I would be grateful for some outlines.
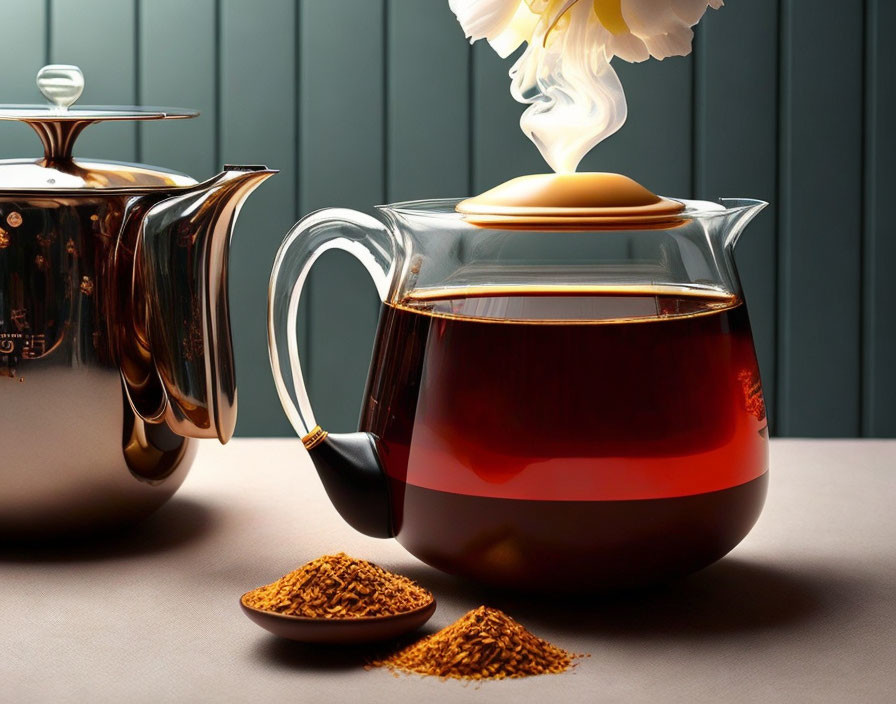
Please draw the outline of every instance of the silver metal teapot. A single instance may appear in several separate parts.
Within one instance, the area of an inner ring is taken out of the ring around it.
[[[222,173],[202,183],[180,173],[140,165],[72,158],[72,145],[82,130],[95,122],[196,117],[196,111],[163,108],[74,106],[84,86],[82,73],[74,66],[47,66],[38,73],[38,85],[50,105],[0,105],[0,119],[26,122],[37,132],[44,146],[43,158],[0,160],[0,517],[0,536],[38,535],[99,527],[138,519],[153,511],[172,495],[184,479],[196,449],[192,438],[218,438],[223,444],[231,437],[236,423],[237,400],[227,294],[229,239],[242,202],[273,171],[260,166],[227,166]]]

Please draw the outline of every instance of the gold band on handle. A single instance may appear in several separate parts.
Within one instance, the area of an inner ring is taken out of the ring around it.
[[[317,424],[309,433],[302,438],[302,442],[305,448],[309,451],[321,443],[327,437],[328,432],[324,430]]]

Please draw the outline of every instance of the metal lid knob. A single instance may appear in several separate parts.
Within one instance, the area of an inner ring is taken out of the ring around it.
[[[40,91],[54,107],[61,111],[65,111],[81,96],[85,84],[82,71],[77,66],[60,64],[46,65],[38,71],[36,81]]]
[[[72,169],[72,148],[77,137],[86,127],[96,122],[130,120],[152,120],[195,117],[198,113],[192,109],[128,106],[95,106],[73,105],[82,95],[85,84],[83,73],[76,65],[54,64],[42,67],[36,77],[37,86],[50,105],[0,105],[0,120],[18,120],[30,125],[40,137],[44,147],[44,166],[52,165],[56,168]]]

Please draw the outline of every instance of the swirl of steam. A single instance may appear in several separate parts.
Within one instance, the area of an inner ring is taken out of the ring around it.
[[[511,93],[517,101],[529,105],[519,120],[522,130],[535,144],[550,167],[557,172],[573,172],[588,151],[623,125],[627,116],[627,106],[622,85],[606,54],[604,43],[608,34],[586,3],[579,3],[570,7],[568,13],[559,19],[567,28],[543,19],[533,40],[511,70]]]
[[[511,93],[517,101],[529,105],[520,119],[521,129],[535,144],[551,168],[558,172],[573,172],[585,154],[598,143],[618,130],[625,123],[627,108],[623,88],[610,62],[614,56],[634,62],[690,53],[694,26],[708,7],[719,8],[723,0],[449,0],[449,5],[472,42],[485,37],[500,56],[507,57],[523,42],[529,45],[511,70]]]

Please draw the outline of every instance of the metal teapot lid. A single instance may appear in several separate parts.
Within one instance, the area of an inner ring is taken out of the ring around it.
[[[167,188],[194,185],[196,180],[176,172],[139,165],[93,160],[72,159],[72,149],[75,141],[85,127],[97,122],[108,121],[177,119],[197,117],[198,111],[173,108],[130,106],[74,106],[84,87],[84,76],[76,65],[47,65],[37,73],[37,86],[49,102],[45,105],[0,105],[0,119],[24,122],[34,129],[44,146],[44,157],[38,160],[22,159],[0,160],[0,190],[74,190]]]
[[[455,209],[473,224],[490,227],[522,229],[533,227],[545,227],[561,229],[656,228],[678,223],[685,206],[680,202],[658,196],[628,177],[616,173],[587,172],[583,173],[558,173],[529,175],[512,179],[477,196],[461,201]]]

